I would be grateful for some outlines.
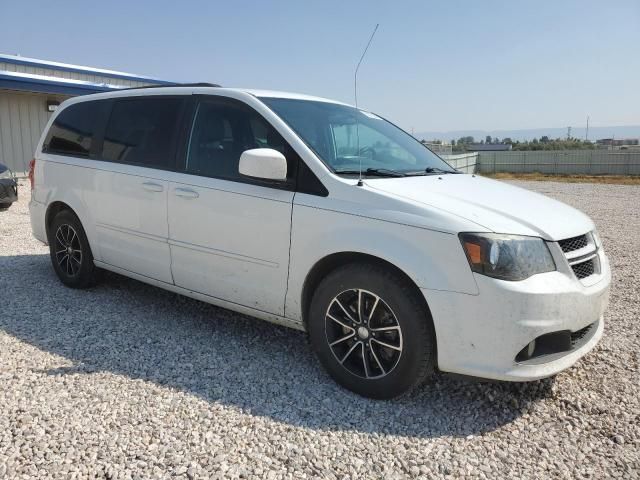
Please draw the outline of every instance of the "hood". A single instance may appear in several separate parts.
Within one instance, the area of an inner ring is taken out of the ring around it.
[[[429,207],[438,209],[463,218],[494,232],[499,233],[539,236],[547,240],[559,240],[583,234],[595,228],[593,222],[583,213],[563,203],[540,194],[502,182],[479,176],[463,174],[448,174],[397,178],[367,179],[367,185],[373,189]]]

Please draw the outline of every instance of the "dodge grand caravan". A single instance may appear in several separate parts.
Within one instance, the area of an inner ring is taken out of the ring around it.
[[[611,274],[594,222],[581,212],[541,195],[475,175],[460,173],[409,135],[380,116],[334,101],[295,94],[198,86],[176,86],[111,92],[66,100],[51,118],[31,162],[31,220],[34,237],[48,244],[54,270],[65,286],[82,289],[95,283],[97,269],[104,269],[229,309],[306,331],[321,363],[338,383],[360,394],[377,398],[393,398],[420,384],[436,370],[506,381],[525,381],[551,376],[571,366],[601,339]]]

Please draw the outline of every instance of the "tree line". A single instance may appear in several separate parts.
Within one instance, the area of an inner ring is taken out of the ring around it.
[[[512,144],[512,150],[566,150],[589,149],[595,149],[596,147],[594,143],[576,138],[561,138],[551,139],[547,136],[543,136],[539,139],[535,138],[529,141],[512,140],[509,136],[502,139],[487,135],[484,140],[476,141],[473,136],[463,136],[456,140],[454,138],[450,141],[453,151],[462,152],[467,151],[467,146],[474,143],[487,144]],[[423,143],[442,144],[442,140],[436,140],[428,142],[422,140]]]

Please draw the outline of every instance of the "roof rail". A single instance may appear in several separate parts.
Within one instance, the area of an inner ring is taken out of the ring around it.
[[[214,87],[221,88],[221,86],[222,85],[205,82],[199,82],[195,83],[184,83],[176,85],[176,86],[187,87]]]
[[[149,85],[136,87],[132,87],[117,89],[117,91],[133,90],[144,89],[148,89],[168,87],[214,87],[221,88],[221,85],[211,83],[203,82],[199,82],[197,83],[174,83],[176,84],[171,83],[162,85]]]

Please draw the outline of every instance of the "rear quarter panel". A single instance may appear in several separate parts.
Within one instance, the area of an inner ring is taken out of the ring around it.
[[[101,258],[96,239],[95,220],[84,199],[84,190],[93,186],[95,182],[95,172],[88,163],[92,161],[77,158],[57,156],[41,153],[36,156],[35,187],[32,193],[32,201],[42,204],[46,212],[53,202],[62,202],[66,204],[73,210],[80,220],[86,233],[95,259],[100,260]],[[46,217],[41,220],[46,222]]]

